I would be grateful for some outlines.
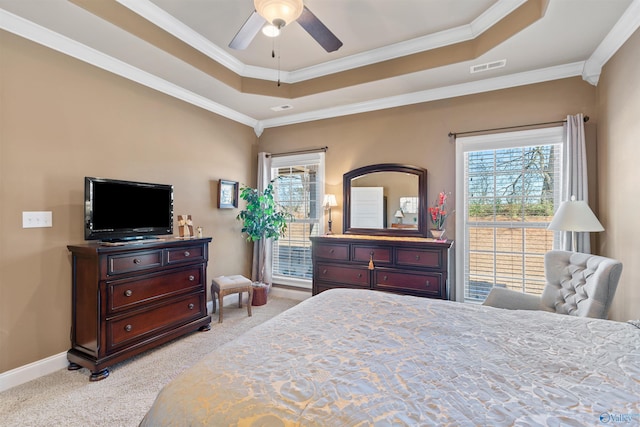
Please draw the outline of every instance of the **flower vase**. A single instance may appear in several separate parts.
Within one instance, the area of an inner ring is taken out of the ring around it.
[[[434,239],[439,240],[437,241],[445,240],[444,233],[445,235],[445,229],[439,230],[434,229],[430,231]]]

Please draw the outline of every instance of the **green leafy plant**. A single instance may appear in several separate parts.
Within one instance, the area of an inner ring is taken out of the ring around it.
[[[243,186],[240,191],[240,198],[246,202],[246,208],[237,215],[237,220],[242,221],[242,227],[241,232],[245,234],[248,241],[254,242],[258,242],[262,240],[271,239],[277,240],[285,234],[287,227],[287,221],[291,216],[282,208],[277,204],[274,198],[274,194],[273,183],[272,182],[261,192],[254,188]],[[262,261],[258,279],[259,283],[263,283],[264,276],[265,244],[260,244],[260,255]]]

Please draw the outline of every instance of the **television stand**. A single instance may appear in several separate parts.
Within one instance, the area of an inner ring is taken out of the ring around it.
[[[151,241],[142,245],[106,246],[101,243],[93,243],[67,246],[72,255],[72,300],[71,347],[67,353],[70,371],[84,367],[91,371],[90,381],[98,381],[109,376],[109,366],[196,330],[210,330],[211,317],[207,314],[206,299],[206,271],[210,238],[186,240]],[[127,243],[143,243],[139,240]]]

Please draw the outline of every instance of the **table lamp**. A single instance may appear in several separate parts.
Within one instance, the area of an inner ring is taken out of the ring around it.
[[[604,231],[603,227],[585,201],[576,200],[575,196],[571,196],[571,200],[562,202],[547,229],[558,231],[571,231],[572,251],[577,252],[576,232],[595,232]]]
[[[337,203],[336,198],[334,194],[325,194],[324,197],[323,201],[323,205],[326,210],[327,208],[329,213],[328,226],[328,232],[325,234],[333,234],[332,229],[331,208],[334,207],[338,206]]]
[[[404,214],[403,213],[400,209],[395,212],[394,217],[397,218],[397,223],[400,224],[402,223],[402,218],[404,218]]]

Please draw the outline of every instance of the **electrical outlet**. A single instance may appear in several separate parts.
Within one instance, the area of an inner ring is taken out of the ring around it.
[[[23,221],[23,228],[33,228],[52,227],[52,211],[26,211],[22,213]]]

